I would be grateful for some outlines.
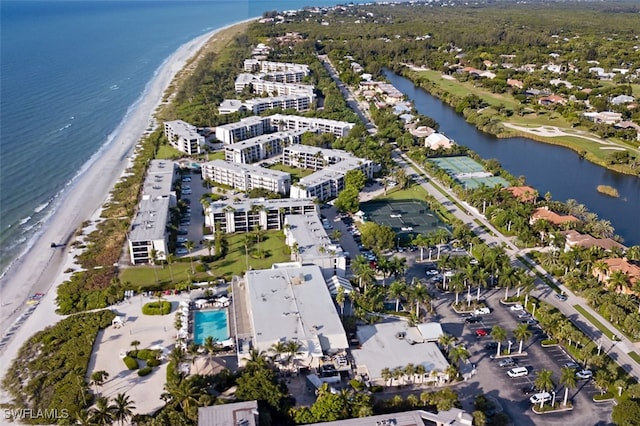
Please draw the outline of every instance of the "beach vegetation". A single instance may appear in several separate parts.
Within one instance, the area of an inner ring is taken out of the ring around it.
[[[100,329],[110,326],[115,314],[107,309],[102,311],[83,313],[63,319],[56,324],[37,333],[24,342],[2,381],[2,385],[12,400],[7,405],[12,408],[39,410],[67,410],[72,417],[91,405],[92,398],[86,377],[93,344]],[[23,420],[34,424],[37,420],[27,418]]]
[[[168,315],[171,311],[171,302],[167,301],[156,301],[150,302],[145,304],[142,308],[142,313],[146,315]],[[140,355],[140,352],[143,352],[145,350],[141,350],[138,355]]]

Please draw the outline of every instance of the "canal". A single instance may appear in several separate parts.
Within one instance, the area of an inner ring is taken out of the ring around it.
[[[387,70],[385,75],[393,85],[406,95],[414,104],[419,113],[431,117],[439,123],[441,132],[459,144],[468,147],[485,159],[494,158],[500,162],[504,169],[515,176],[525,176],[527,185],[535,187],[542,196],[549,191],[555,200],[575,199],[597,214],[599,218],[609,220],[615,228],[617,234],[622,236],[626,246],[640,245],[640,178],[611,171],[580,158],[575,152],[563,147],[547,144],[520,137],[500,139],[482,132],[469,123],[451,107],[417,86],[407,79]],[[597,185],[609,185],[619,190],[620,198],[613,198],[597,192]]]

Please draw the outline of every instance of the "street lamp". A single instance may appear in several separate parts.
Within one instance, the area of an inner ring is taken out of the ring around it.
[[[508,343],[508,353],[511,354],[511,348],[513,343],[512,340],[509,340]]]
[[[536,319],[535,318],[536,307],[537,307],[536,303],[532,303],[533,307],[532,316],[532,318]]]
[[[552,401],[552,409],[555,405],[556,392],[554,391],[552,391],[553,398]]]

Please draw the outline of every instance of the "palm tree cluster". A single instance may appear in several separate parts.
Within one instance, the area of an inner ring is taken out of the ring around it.
[[[133,415],[133,411],[136,407],[130,397],[124,393],[118,393],[110,402],[108,398],[104,397],[97,398],[95,406],[88,410],[82,410],[76,414],[76,424],[110,425],[116,422],[121,425],[125,424]]]

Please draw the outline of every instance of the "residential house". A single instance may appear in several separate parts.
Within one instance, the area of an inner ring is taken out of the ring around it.
[[[549,210],[547,206],[535,209],[530,219],[530,224],[532,224],[539,220],[545,220],[550,223],[554,225],[562,225],[574,222],[579,222],[579,219],[571,215],[561,215]]]
[[[638,293],[637,289],[640,282],[640,266],[631,262],[625,258],[611,258],[601,260],[603,267],[594,266],[593,270],[593,274],[599,281],[608,283],[611,279],[614,273],[618,271],[626,275],[628,279],[627,284],[621,288],[613,289],[626,294]]]
[[[509,191],[514,197],[523,202],[535,202],[538,196],[538,192],[534,188],[527,186],[514,186],[505,188],[505,190]]]
[[[574,230],[562,232],[565,237],[565,251],[569,251],[574,247],[588,248],[595,247],[599,247],[606,251],[610,251],[614,249],[618,249],[622,251],[626,250],[626,246],[625,246],[610,238],[596,238],[589,235],[580,233]]]

